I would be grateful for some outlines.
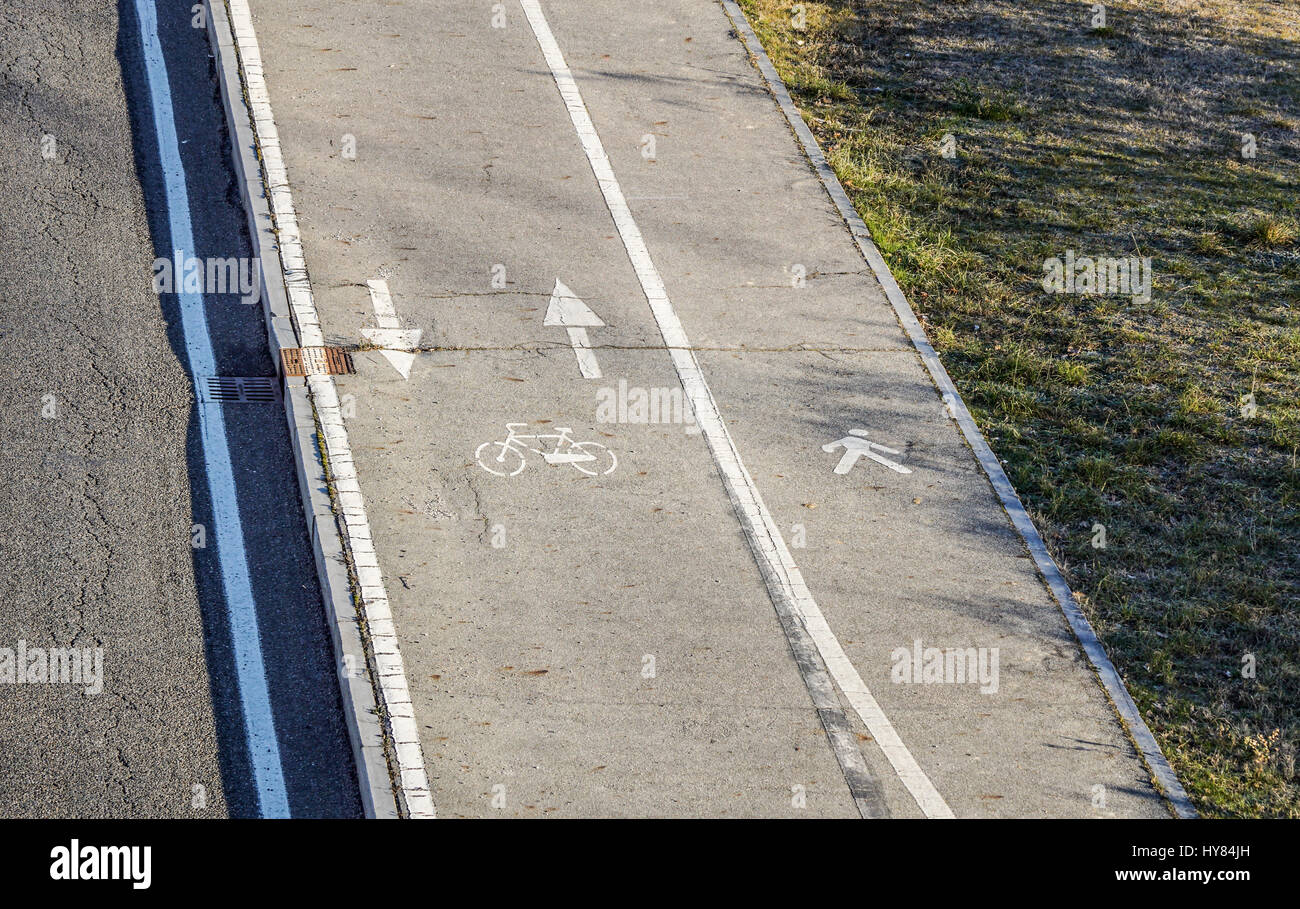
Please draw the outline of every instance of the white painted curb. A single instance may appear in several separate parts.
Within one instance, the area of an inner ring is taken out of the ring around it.
[[[260,266],[262,298],[272,357],[284,383],[284,399],[305,513],[337,661],[345,718],[348,724],[364,812],[372,818],[431,818],[435,814],[417,734],[409,692],[356,478],[333,377],[316,375],[303,380],[283,376],[280,349],[324,345],[304,262],[291,200],[246,0],[206,2],[207,26],[232,143],[232,152],[254,252]],[[329,458],[328,480],[322,452]]]
[[[1121,678],[1082,611],[999,462],[988,445],[875,244],[864,224],[791,98],[786,87],[736,0],[720,0],[738,35],[754,59],[759,70],[862,253],[877,278],[944,400],[950,401],[952,413],[1057,602],[1153,778],[1179,818],[1197,817],[1197,812],[1139,712]]]

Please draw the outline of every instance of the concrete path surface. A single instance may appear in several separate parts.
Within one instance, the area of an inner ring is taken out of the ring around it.
[[[359,579],[391,615],[418,741],[397,743],[408,760],[421,755],[438,816],[1168,816],[1169,809],[878,282],[720,5],[700,0],[344,3],[250,0],[252,16],[324,342],[352,349],[357,372],[336,381],[378,570]]]

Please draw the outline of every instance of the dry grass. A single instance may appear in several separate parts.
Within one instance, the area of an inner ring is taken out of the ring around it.
[[[790,1],[741,0],[759,34],[1008,471],[1166,752],[1204,814],[1300,817],[1300,596],[1300,245],[1300,6],[1268,0],[1152,0],[1108,4],[1106,29],[1093,30],[1088,2],[869,0],[802,3],[803,28]],[[1149,304],[1121,296],[1047,294],[1041,285],[1044,261],[1069,249],[1091,256],[1151,256],[1157,277]],[[1095,523],[1106,525],[1107,548],[1092,547]],[[1256,677],[1242,677],[1250,655]],[[941,154],[948,135],[956,157]]]

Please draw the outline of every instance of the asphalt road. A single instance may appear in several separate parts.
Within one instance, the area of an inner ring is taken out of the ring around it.
[[[0,648],[100,648],[103,692],[72,684],[0,684],[0,815],[33,817],[208,817],[256,815],[260,808],[252,783],[223,589],[194,395],[175,294],[152,292],[153,261],[172,249],[135,3],[1,1],[0,6],[0,116],[6,164],[0,194],[6,224],[0,248],[0,478]],[[282,409],[275,403],[223,407],[288,803],[294,816],[356,816],[360,808],[325,621],[303,522]],[[196,256],[249,257],[249,246],[229,164],[224,124],[205,33],[192,27],[190,3],[159,3],[160,31],[192,207]],[[220,375],[273,376],[260,309],[231,294],[208,294],[204,306]],[[204,530],[204,547],[194,548],[196,525]]]

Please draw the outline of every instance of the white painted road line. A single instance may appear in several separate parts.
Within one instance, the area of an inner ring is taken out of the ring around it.
[[[1050,554],[1001,465],[987,443],[871,237],[868,230],[824,156],[816,140],[796,108],[785,85],[735,0],[721,0],[726,13],[757,63],[760,72],[826,190],[852,234],[861,254],[871,267],[899,319],[937,387],[948,410],[961,429],[1017,531],[1021,535],[1038,568],[1154,778],[1179,818],[1195,818],[1198,813],[1138,710],[1123,681]]]
[[[250,581],[236,489],[221,404],[208,402],[196,405],[213,514],[215,543],[222,577],[247,745],[262,817],[288,817],[290,812],[262,653],[257,613]],[[179,151],[169,79],[159,39],[156,6],[151,0],[135,0],[166,196],[171,242],[178,256],[196,256],[186,178]],[[181,290],[177,295],[191,377],[217,375],[202,294]]]
[[[923,813],[930,818],[953,818],[953,812],[915,760],[875,700],[824,619],[727,430],[689,342],[630,210],[578,89],[537,0],[520,0],[559,90],[692,407],[722,478],[797,659],[805,636],[813,642],[828,671],[868,729]],[[853,769],[863,762],[856,745],[838,730],[827,727],[828,738],[852,788]],[[801,671],[822,717],[831,709],[820,686],[801,661]],[[867,807],[855,791],[860,810]],[[798,622],[783,621],[792,612]]]
[[[396,785],[407,818],[434,818],[435,808],[430,791],[409,688],[367,516],[333,377],[325,375],[307,378],[313,406],[320,425],[320,440],[328,459],[330,476],[344,524],[344,548],[350,555],[361,602],[359,611],[366,628],[377,694],[389,740]],[[229,0],[230,18],[264,168],[294,325],[301,347],[325,345],[307,271],[297,221],[264,76],[259,49],[246,0]]]

